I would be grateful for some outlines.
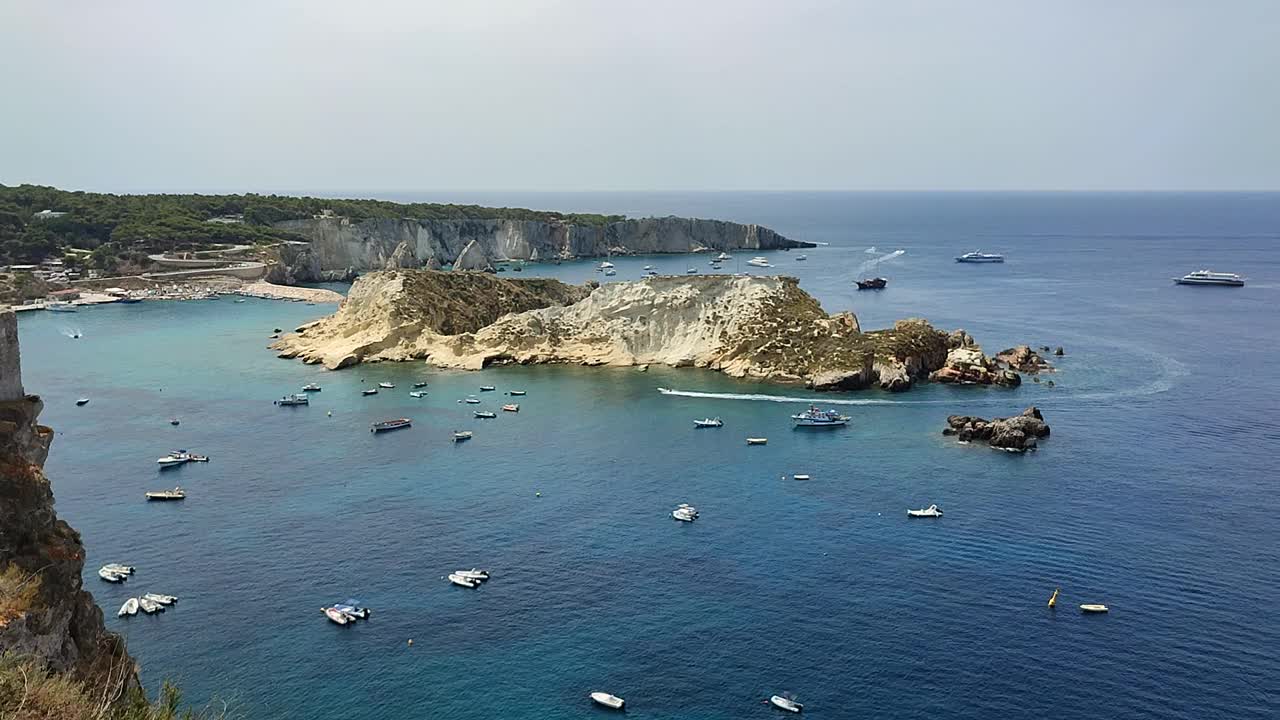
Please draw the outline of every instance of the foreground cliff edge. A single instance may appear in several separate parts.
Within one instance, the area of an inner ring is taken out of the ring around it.
[[[1020,378],[987,358],[963,330],[949,335],[918,319],[901,320],[889,329],[864,332],[852,312],[830,315],[790,277],[729,275],[660,277],[627,282],[573,286],[551,279],[506,279],[484,273],[398,270],[362,275],[336,314],[303,326],[271,345],[282,356],[337,369],[362,362],[422,360],[444,368],[479,369],[495,363],[565,363],[618,366],[657,364],[714,369],[736,377],[804,385],[819,390],[856,390],[877,384],[886,390],[901,391],[933,373],[938,380],[1014,385]],[[963,360],[963,372],[950,366]]]
[[[137,669],[121,638],[105,629],[102,612],[81,583],[85,554],[78,532],[56,516],[51,486],[42,469],[55,432],[36,421],[44,405],[38,396],[26,394],[22,386],[16,316],[6,308],[0,309],[0,653],[5,653],[5,669],[17,656],[41,669],[64,675],[90,689],[95,703],[104,709],[137,696]]]

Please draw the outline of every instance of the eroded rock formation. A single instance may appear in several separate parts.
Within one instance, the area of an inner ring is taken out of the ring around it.
[[[829,314],[791,278],[711,276],[659,277],[636,281],[574,287],[553,280],[509,279],[486,274],[403,270],[374,273],[361,277],[337,314],[304,326],[274,344],[282,357],[295,357],[335,369],[363,361],[424,359],[440,367],[479,369],[494,363],[575,363],[591,365],[667,365],[711,368],[735,376],[807,385],[820,390],[861,389],[878,382],[888,389],[901,391],[940,366],[947,356],[947,335],[919,319],[899,321],[892,329],[863,332],[852,313]]]
[[[931,372],[929,379],[934,382],[970,385],[1001,385],[1009,387],[1015,387],[1021,384],[1021,376],[1015,371],[1002,368],[998,362],[986,356],[971,336],[963,330],[955,330],[948,338],[948,350],[941,366]]]
[[[988,420],[974,416],[952,415],[947,418],[947,426],[942,431],[944,435],[951,435],[963,442],[979,441],[988,443],[993,448],[1016,452],[1023,452],[1036,449],[1039,438],[1047,437],[1050,433],[1050,428],[1037,407],[1031,406],[1018,416]]]

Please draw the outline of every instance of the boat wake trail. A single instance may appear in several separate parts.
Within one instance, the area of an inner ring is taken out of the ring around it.
[[[82,331],[79,327],[63,326],[58,330],[61,335],[70,338],[78,338],[82,336]]]
[[[863,251],[868,254],[880,254],[880,252],[876,246],[871,246]]]
[[[870,271],[880,264],[897,258],[907,253],[903,248],[866,261],[859,266],[855,274],[864,274]],[[874,247],[868,249],[868,252],[875,251]]]
[[[784,403],[827,405],[902,405],[915,404],[919,405],[942,404],[949,401],[935,400],[893,400],[869,398],[863,399],[853,399],[830,397],[813,397],[779,396],[764,394],[734,393],[722,393],[682,390],[658,387],[658,391],[664,395],[699,398],[756,401]]]

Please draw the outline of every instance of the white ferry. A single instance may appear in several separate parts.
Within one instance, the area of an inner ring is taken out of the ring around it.
[[[834,410],[823,410],[811,405],[805,412],[790,416],[797,427],[829,427],[846,425],[851,418]]]
[[[956,257],[956,262],[967,263],[1004,263],[1004,258],[1001,254],[985,253],[977,251],[972,251]]]
[[[1192,272],[1180,278],[1175,278],[1174,282],[1178,284],[1191,285],[1213,285],[1239,287],[1246,285],[1244,279],[1236,273],[1216,272],[1205,269]]]

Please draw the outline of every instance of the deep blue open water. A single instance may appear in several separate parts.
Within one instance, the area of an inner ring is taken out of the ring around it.
[[[44,421],[58,429],[48,465],[61,515],[82,532],[88,551],[85,581],[140,661],[148,687],[172,677],[196,703],[225,698],[245,717],[320,720],[427,718],[593,719],[592,689],[625,696],[632,718],[772,718],[764,697],[790,690],[816,718],[1263,718],[1277,715],[1280,563],[1276,455],[1280,442],[1280,196],[1272,195],[513,194],[457,196],[464,201],[643,214],[684,214],[757,222],[828,247],[769,255],[830,310],[853,309],[869,328],[914,315],[970,331],[990,353],[1019,342],[1065,346],[1054,388],[1028,383],[1016,390],[924,386],[902,396],[871,392],[823,397],[848,403],[853,426],[834,432],[793,431],[786,416],[800,406],[745,396],[806,397],[808,393],[693,370],[548,367],[442,373],[417,363],[365,366],[334,373],[273,357],[266,337],[331,309],[259,300],[120,305],[21,317],[25,386],[45,397]],[[1018,457],[954,443],[939,434],[948,413],[1008,414],[1039,405],[1054,430],[1039,452]],[[457,399],[496,384],[481,407],[496,409],[506,389],[527,389],[519,414],[479,421]],[[1248,275],[1246,289],[1174,287],[1170,278],[1204,266]],[[149,590],[182,596],[163,616],[116,619],[122,600]],[[345,629],[329,624],[318,608],[351,595],[375,609],[373,619]],[[677,273],[705,256],[617,259],[618,279],[637,277],[644,263]],[[207,453],[213,462],[160,473],[153,460],[175,446]],[[494,579],[474,592],[447,585],[442,575],[473,564],[491,569]],[[276,408],[270,401],[313,380],[325,387],[308,408]],[[952,256],[972,248],[1006,253],[1004,266],[957,266]],[[124,587],[98,581],[95,568],[111,560],[140,568]],[[141,493],[180,482],[190,493],[183,504],[146,504]],[[575,280],[599,277],[587,262],[528,270]],[[412,416],[413,429],[374,437],[371,420]],[[855,293],[851,280],[866,273],[891,278],[883,293]],[[908,521],[903,511],[935,502],[947,511],[940,521]],[[696,503],[702,519],[681,525],[668,516],[678,502]],[[721,415],[724,429],[694,431],[693,418]],[[368,398],[358,391],[384,379],[399,387]],[[1109,616],[1081,616],[1084,602],[1108,603]],[[406,396],[414,379],[430,381],[425,400]],[[449,432],[464,427],[477,438],[455,447]],[[863,264],[899,248],[907,253],[873,268]],[[1054,587],[1063,588],[1057,611],[1045,608]],[[712,396],[663,396],[656,386]],[[746,447],[746,436],[768,436],[767,447]]]

